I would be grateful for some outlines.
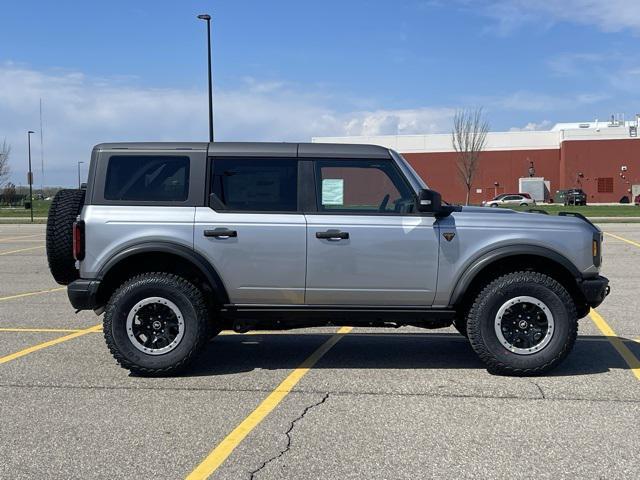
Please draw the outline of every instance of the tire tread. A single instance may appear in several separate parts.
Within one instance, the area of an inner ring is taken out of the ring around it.
[[[152,272],[137,275],[124,282],[114,293],[108,301],[105,311],[103,330],[105,341],[112,355],[121,367],[129,370],[133,373],[143,376],[164,376],[179,372],[189,365],[201,351],[208,339],[207,331],[208,327],[207,307],[201,290],[187,280],[177,275],[163,272]],[[139,286],[151,282],[155,282],[164,286],[178,289],[189,299],[196,313],[198,330],[194,344],[181,360],[173,365],[161,368],[151,368],[138,365],[124,357],[117,346],[112,333],[112,320],[118,303],[123,296]]]
[[[578,330],[577,314],[574,302],[567,290],[557,281],[551,277],[542,273],[529,271],[519,271],[506,274],[488,282],[475,299],[467,317],[467,331],[469,340],[473,349],[487,366],[489,371],[493,373],[515,376],[534,376],[547,372],[557,365],[568,355],[576,341]],[[515,368],[498,360],[489,350],[483,340],[480,328],[480,320],[478,316],[478,311],[488,295],[497,289],[501,289],[511,284],[521,282],[533,282],[546,287],[558,296],[567,309],[568,316],[570,320],[569,333],[558,353],[549,361],[534,368]]]
[[[75,260],[73,256],[73,238],[72,227],[84,204],[85,196],[85,190],[65,189],[59,191],[55,196],[50,207],[47,220],[46,235],[46,249],[49,268],[56,282],[62,285],[66,285],[79,278],[79,273],[75,266]]]

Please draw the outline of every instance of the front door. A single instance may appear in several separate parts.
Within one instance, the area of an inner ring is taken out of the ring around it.
[[[307,226],[307,271],[305,303],[311,305],[428,306],[432,304],[436,289],[439,241],[434,217],[415,213],[415,193],[392,160],[342,159],[314,160],[317,212],[306,212]]]
[[[196,208],[194,236],[195,248],[216,268],[224,283],[232,304],[304,304],[306,249],[306,225],[304,215],[298,210],[298,163],[296,158],[215,158],[211,167],[211,206]]]

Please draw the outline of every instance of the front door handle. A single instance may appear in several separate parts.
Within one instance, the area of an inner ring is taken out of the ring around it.
[[[316,232],[316,238],[320,239],[337,240],[349,239],[349,232],[343,232],[339,230],[328,230],[324,232]]]
[[[236,230],[230,230],[226,228],[217,228],[214,230],[204,230],[204,236],[209,237],[225,239],[226,238],[237,237],[238,235]]]

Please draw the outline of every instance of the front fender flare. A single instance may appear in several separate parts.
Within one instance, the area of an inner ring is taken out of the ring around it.
[[[509,245],[494,249],[481,255],[472,261],[465,269],[462,274],[458,277],[449,302],[450,305],[456,305],[462,298],[464,294],[475,278],[484,268],[498,260],[512,256],[524,255],[537,256],[546,258],[557,263],[566,269],[577,280],[581,279],[582,275],[576,266],[569,260],[561,254],[551,249],[535,245]]]

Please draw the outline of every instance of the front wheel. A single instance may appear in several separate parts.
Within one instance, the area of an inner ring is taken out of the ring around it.
[[[165,273],[145,273],[132,278],[126,282],[113,294],[106,307],[104,321],[104,333],[107,345],[115,359],[122,367],[140,375],[166,375],[175,373],[187,366],[199,353],[208,339],[209,324],[206,305],[201,291],[188,281],[176,275]]]
[[[575,305],[567,290],[554,279],[541,273],[524,271],[507,274],[489,283],[477,297],[468,315],[467,322],[467,332],[472,347],[487,366],[489,371],[497,374],[521,376],[542,374],[554,368],[566,357],[573,347],[576,340],[578,326]]]

